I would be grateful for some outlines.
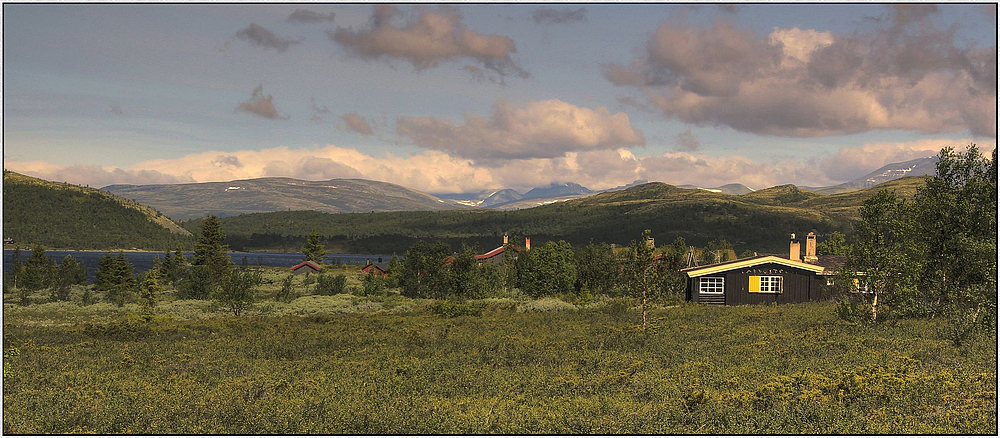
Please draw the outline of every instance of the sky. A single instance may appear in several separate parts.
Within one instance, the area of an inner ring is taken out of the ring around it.
[[[988,153],[997,147],[997,10],[994,4],[434,4],[3,4],[3,159],[5,169],[51,180],[91,186],[201,182],[279,176],[311,180],[362,178],[389,182],[432,193],[463,193],[573,182],[598,190],[643,180],[711,187],[738,182],[755,189],[790,183],[803,186],[834,185],[860,177],[886,164],[934,155],[944,146],[962,149],[972,142]]]

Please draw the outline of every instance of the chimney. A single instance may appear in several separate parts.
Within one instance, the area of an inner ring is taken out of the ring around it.
[[[806,254],[802,261],[809,263],[814,263],[818,261],[818,258],[816,254],[816,236],[815,232],[811,232],[807,234],[806,249]]]
[[[525,249],[526,251],[530,250],[531,246],[530,238],[526,237],[525,240]]]
[[[383,261],[382,257],[378,257],[378,263],[382,263]]]
[[[795,239],[795,235],[796,234],[792,233],[790,238],[789,255],[789,259],[793,261],[801,261],[800,256],[800,244]]]
[[[506,233],[503,237],[503,245],[507,245],[508,243],[508,236]]]

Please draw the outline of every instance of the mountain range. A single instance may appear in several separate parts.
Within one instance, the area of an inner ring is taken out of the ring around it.
[[[394,184],[360,179],[335,179],[324,181],[308,181],[279,177],[269,177],[225,182],[143,185],[108,185],[103,190],[155,208],[175,220],[195,219],[211,214],[222,217],[251,213],[303,210],[310,210],[328,213],[410,211],[434,211],[456,209],[482,208],[500,210],[516,210],[563,202],[605,192],[622,190],[646,183],[644,180],[606,190],[596,191],[572,182],[561,182],[531,189],[523,193],[511,188],[479,192],[450,194],[442,193],[429,194]],[[865,176],[842,184],[826,187],[801,187],[801,189],[821,194],[837,194],[855,191],[906,176],[921,176],[935,173],[936,156],[887,165]],[[693,185],[677,185],[683,189],[692,189],[728,195],[751,195],[755,190],[742,184],[734,183],[715,187],[701,187]]]

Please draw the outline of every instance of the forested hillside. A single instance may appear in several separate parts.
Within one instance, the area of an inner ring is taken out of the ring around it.
[[[360,253],[402,253],[418,239],[444,241],[457,250],[463,243],[489,249],[500,244],[504,232],[520,238],[527,235],[536,243],[561,239],[575,245],[600,242],[626,244],[648,227],[658,243],[667,243],[681,236],[690,244],[701,246],[712,240],[727,239],[738,252],[748,249],[764,252],[787,252],[788,233],[815,230],[822,237],[834,231],[850,233],[850,219],[855,218],[862,202],[881,188],[897,189],[904,196],[912,196],[912,189],[924,178],[907,178],[844,195],[821,195],[800,190],[794,186],[781,186],[738,196],[679,188],[661,183],[649,183],[619,191],[603,193],[584,198],[518,211],[471,210],[467,211],[330,214],[306,211],[249,214],[222,219],[232,249],[298,250],[312,230],[318,231],[331,251]],[[196,230],[199,221],[183,223],[190,230]]]
[[[17,244],[26,245],[37,244],[57,248],[91,249],[130,248],[157,249],[174,248],[179,244],[193,241],[190,233],[153,209],[134,202],[96,189],[38,179],[4,170],[3,191],[3,237],[13,239]]]

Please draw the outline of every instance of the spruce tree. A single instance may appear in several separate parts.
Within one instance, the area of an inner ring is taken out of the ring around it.
[[[320,237],[317,231],[313,230],[307,240],[306,244],[302,249],[304,256],[304,260],[311,261],[317,263],[322,263],[324,257],[327,253],[325,248],[320,242]]]
[[[231,268],[232,263],[228,253],[228,246],[224,244],[225,235],[221,228],[221,222],[215,215],[210,215],[201,223],[201,232],[195,246],[195,252],[192,264],[198,266],[205,266],[210,269],[217,279],[221,279]]]

